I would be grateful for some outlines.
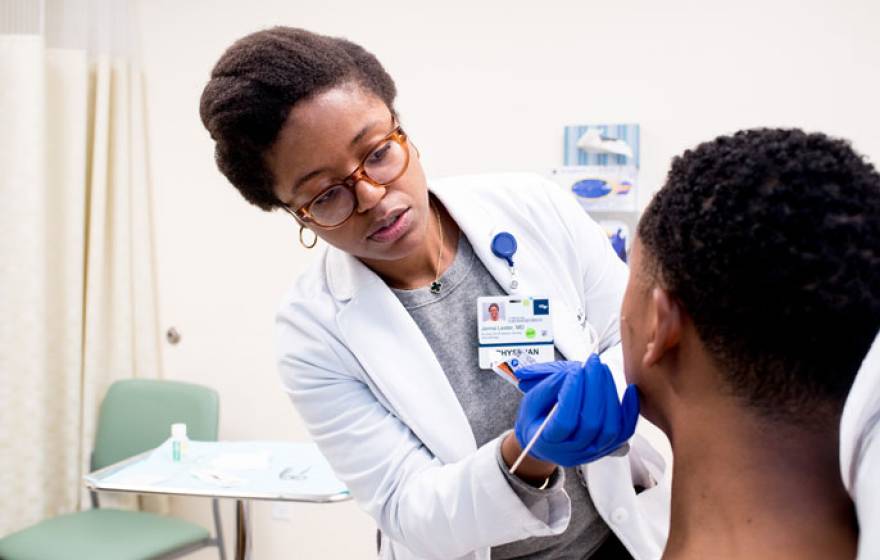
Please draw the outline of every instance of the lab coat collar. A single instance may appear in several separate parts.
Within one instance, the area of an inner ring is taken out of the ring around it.
[[[492,234],[491,220],[472,219],[475,214],[486,216],[477,206],[476,201],[460,201],[452,188],[434,187],[429,189],[444,205],[473,246],[476,253],[499,283],[506,288],[509,283],[501,280],[507,276],[507,267],[503,262],[492,255],[490,248],[486,254]],[[384,283],[380,278],[358,259],[347,253],[331,247],[327,249],[326,275],[330,292],[341,303],[353,298],[357,292],[363,289],[376,289],[375,282]],[[462,206],[470,203],[470,208]]]

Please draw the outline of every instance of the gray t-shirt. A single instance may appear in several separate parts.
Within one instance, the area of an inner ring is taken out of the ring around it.
[[[466,414],[478,446],[486,444],[513,427],[522,395],[517,388],[501,379],[489,370],[480,370],[478,362],[477,318],[477,298],[484,296],[503,296],[505,292],[477,257],[465,236],[460,234],[456,258],[441,279],[442,291],[435,295],[427,288],[393,291],[413,318],[433,350]],[[577,560],[589,558],[611,532],[596,511],[589,494],[574,469],[565,469],[564,488],[571,500],[572,508],[571,522],[565,532],[556,536],[536,537],[495,547],[491,550],[493,560],[530,559]],[[505,471],[512,488],[527,504],[534,501],[537,491]],[[542,492],[562,491],[559,484]],[[556,359],[563,359],[557,350]]]

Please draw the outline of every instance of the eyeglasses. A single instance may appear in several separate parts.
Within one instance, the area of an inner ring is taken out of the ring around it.
[[[401,177],[408,168],[409,156],[406,133],[398,126],[372,148],[352,173],[340,183],[326,188],[304,205],[295,210],[286,205],[283,206],[288,212],[303,222],[312,222],[323,228],[338,228],[354,213],[357,206],[357,199],[354,189],[359,181],[366,181],[377,187],[384,187]]]

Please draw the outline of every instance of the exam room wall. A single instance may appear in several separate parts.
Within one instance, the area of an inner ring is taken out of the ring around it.
[[[566,123],[624,121],[642,124],[642,206],[662,180],[672,156],[697,142],[744,127],[763,125],[798,126],[851,138],[858,149],[877,160],[880,152],[876,99],[880,98],[880,41],[876,37],[880,4],[869,2],[774,2],[749,0],[735,3],[668,1],[529,3],[526,8],[509,2],[326,2],[268,1],[259,2],[140,0],[138,7],[148,106],[162,330],[174,325],[182,334],[180,345],[164,347],[164,372],[169,378],[209,384],[221,392],[221,438],[306,440],[308,434],[280,388],[273,360],[273,315],[282,293],[315,255],[299,247],[294,223],[284,215],[265,214],[245,204],[214,167],[211,144],[197,117],[198,98],[213,63],[232,41],[248,32],[278,24],[299,26],[361,42],[382,60],[398,84],[400,113],[430,175],[519,170],[542,171],[561,163],[561,130]],[[329,506],[289,506],[287,521],[273,519],[270,504],[255,504],[254,552],[258,558],[373,558],[373,523],[351,503]],[[174,500],[174,512],[209,526],[207,505],[196,500]],[[231,508],[225,507],[227,541],[231,539]],[[205,550],[193,559],[217,557]]]

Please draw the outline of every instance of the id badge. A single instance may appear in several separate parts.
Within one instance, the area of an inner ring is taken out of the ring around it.
[[[527,353],[522,355],[522,360],[519,358],[514,358],[504,359],[496,350],[494,359],[491,364],[491,370],[497,374],[503,379],[514,386],[519,390],[519,380],[516,375],[516,370],[536,363],[533,357]]]
[[[477,299],[479,355],[479,368],[490,369],[493,363],[498,361],[499,356],[505,360],[516,358],[524,360],[527,355],[530,361],[539,362],[550,362],[554,360],[554,346],[550,302],[549,298],[508,295],[507,296],[481,297]]]

